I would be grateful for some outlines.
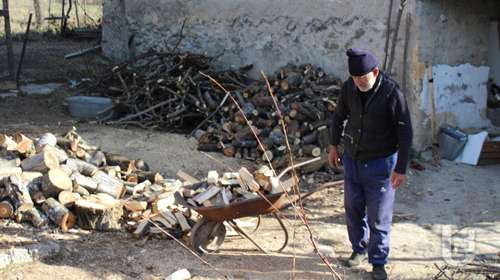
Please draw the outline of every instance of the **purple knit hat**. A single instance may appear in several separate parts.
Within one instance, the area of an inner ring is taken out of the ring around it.
[[[355,48],[351,48],[347,50],[349,72],[351,76],[363,76],[371,72],[377,68],[378,64],[378,59],[370,52]]]

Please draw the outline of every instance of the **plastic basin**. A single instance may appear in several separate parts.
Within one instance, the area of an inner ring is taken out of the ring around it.
[[[112,99],[104,97],[80,96],[74,96],[66,98],[68,105],[69,111],[72,116],[83,117],[90,117],[102,119],[107,118],[111,115],[111,118],[116,118],[120,116],[119,112],[116,108],[112,110],[107,111],[99,115],[98,116],[98,112],[102,111],[116,104]]]

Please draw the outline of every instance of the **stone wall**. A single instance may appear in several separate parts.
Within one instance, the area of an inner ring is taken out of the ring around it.
[[[177,50],[208,54],[213,56],[224,52],[218,66],[224,69],[241,67],[252,63],[254,67],[248,74],[259,79],[261,70],[268,75],[289,63],[299,64],[308,63],[344,80],[348,78],[347,63],[345,52],[349,47],[356,47],[372,51],[383,62],[389,1],[381,0],[354,0],[350,1],[330,0],[295,1],[279,0],[272,1],[256,0],[252,1],[234,0],[110,0],[105,2],[103,21],[103,54],[118,63],[153,49],[169,51],[178,45]],[[436,65],[458,66],[468,64],[477,67],[486,65],[488,50],[488,30],[489,18],[495,15],[496,2],[492,0],[479,2],[462,0],[418,1],[412,0],[404,7],[391,75],[403,87],[403,57],[407,13],[411,13],[411,20],[406,73],[406,93],[415,132],[414,150],[418,152],[431,146],[429,112],[423,109],[421,96],[423,91],[426,68],[425,63],[429,61]],[[391,35],[394,29],[400,0],[393,0],[391,27]],[[461,114],[451,109],[442,115]],[[441,116],[439,125],[447,122],[447,118]],[[477,123],[484,123],[482,116],[477,116]]]

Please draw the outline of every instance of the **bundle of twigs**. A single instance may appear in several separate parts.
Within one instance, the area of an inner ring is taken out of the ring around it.
[[[108,73],[99,79],[97,83],[85,91],[99,91],[102,96],[109,97],[116,101],[116,105],[106,110],[119,110],[123,118],[109,122],[113,124],[131,124],[140,126],[144,128],[170,129],[189,125],[188,121],[195,124],[207,117],[210,113],[224,97],[222,91],[214,86],[201,72],[214,76],[230,90],[235,90],[245,87],[251,80],[242,73],[245,69],[231,70],[214,70],[212,64],[219,56],[209,57],[205,54],[198,54],[182,52],[150,52],[131,59],[115,67]]]

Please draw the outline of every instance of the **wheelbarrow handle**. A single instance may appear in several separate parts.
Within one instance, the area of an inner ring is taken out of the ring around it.
[[[291,167],[297,168],[308,164],[319,160],[321,159],[321,157],[317,157],[297,164],[295,164],[286,168],[278,175],[277,179],[280,180],[280,178],[290,170],[293,168]]]

